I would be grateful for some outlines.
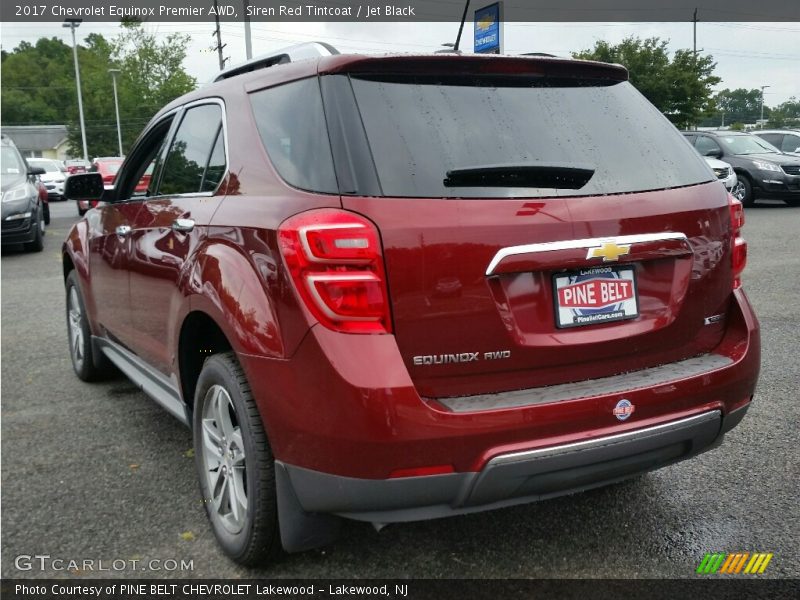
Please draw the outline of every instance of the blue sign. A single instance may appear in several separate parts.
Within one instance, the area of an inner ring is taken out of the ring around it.
[[[501,54],[502,20],[502,2],[498,2],[474,11],[474,53]]]

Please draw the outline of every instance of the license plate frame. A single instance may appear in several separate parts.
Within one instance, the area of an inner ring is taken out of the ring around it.
[[[552,292],[555,326],[559,329],[565,329],[618,322],[635,319],[640,316],[637,278],[635,264],[624,264],[593,267],[556,273],[552,275]],[[579,286],[584,289],[583,295],[573,301],[596,299],[597,294],[623,293],[622,299],[617,302],[609,300],[616,296],[608,296],[609,302],[600,306],[589,307],[587,302],[585,307],[570,306],[571,297],[561,293],[568,288],[573,288],[573,297],[578,295],[576,286],[599,280],[597,285]],[[603,285],[605,281],[618,282],[611,286]]]

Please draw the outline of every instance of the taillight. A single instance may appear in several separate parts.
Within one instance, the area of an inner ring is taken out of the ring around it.
[[[284,221],[279,228],[280,249],[295,286],[304,303],[320,323],[331,329],[349,333],[391,333],[391,322],[381,244],[377,229],[370,221],[356,214],[334,209],[319,209],[298,214]]]
[[[747,243],[741,236],[741,229],[745,222],[745,217],[742,203],[730,195],[728,195],[729,202],[731,229],[731,245],[733,284],[734,289],[741,287],[741,275],[746,266],[747,258]]]

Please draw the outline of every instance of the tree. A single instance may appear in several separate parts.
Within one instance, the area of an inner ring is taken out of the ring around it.
[[[761,110],[761,90],[756,88],[748,90],[743,88],[733,90],[725,89],[717,93],[715,97],[715,101],[718,112],[725,114],[726,121],[733,122],[753,123],[760,118]],[[768,114],[768,108],[765,106],[765,114]]]
[[[789,100],[769,110],[769,119],[767,123],[767,127],[772,128],[777,128],[790,127],[800,125],[800,101],[795,97],[791,97]]]
[[[800,119],[800,101],[797,97],[793,96],[789,98],[789,100],[785,102],[778,106],[776,110],[778,110],[785,114],[787,119]]]
[[[1,97],[3,122],[18,124],[65,124],[67,114],[73,113],[77,116],[77,103],[74,80],[67,75],[73,71],[71,48],[56,38],[41,38],[33,45],[24,41],[12,52],[3,52],[2,59],[3,88]]]
[[[151,116],[166,104],[196,87],[196,81],[183,70],[182,64],[186,56],[186,48],[190,38],[184,34],[170,34],[160,42],[155,35],[145,30],[139,22],[122,22],[122,31],[111,44],[112,57],[120,69],[119,84],[120,102],[132,113],[144,110]]]
[[[118,81],[120,116],[124,151],[128,149],[146,124],[159,109],[175,98],[195,88],[197,82],[185,72],[182,65],[189,39],[186,35],[172,34],[161,41],[137,22],[122,23],[120,34],[109,40],[98,34],[89,34],[78,47],[87,141],[90,157],[119,154],[112,82],[108,68],[121,69]],[[7,125],[40,124],[67,124],[70,153],[80,157],[82,150],[72,52],[72,47],[55,38],[49,39],[41,38],[35,45],[23,42],[11,52],[2,52],[3,92],[1,98],[3,123]]]
[[[671,60],[668,51],[668,42],[655,37],[643,40],[629,36],[616,46],[603,41],[597,42],[594,48],[573,54],[577,58],[623,64],[628,70],[631,83],[652,103],[676,125],[684,127],[692,125],[714,109],[711,93],[712,87],[722,80],[712,74],[716,65],[711,56],[696,56],[690,50],[677,50]]]

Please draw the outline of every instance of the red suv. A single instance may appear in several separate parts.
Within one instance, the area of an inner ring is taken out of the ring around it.
[[[333,540],[341,517],[379,524],[427,519],[514,505],[601,486],[696,455],[715,446],[742,419],[752,400],[759,369],[759,326],[739,280],[746,261],[742,210],[680,133],[630,84],[622,66],[540,57],[338,55],[319,46],[319,57],[296,61],[289,52],[224,72],[216,82],[174,101],[155,116],[125,160],[112,189],[105,190],[98,174],[72,175],[67,192],[71,198],[105,201],[72,229],[63,247],[70,348],[75,372],[84,380],[96,379],[110,361],[176,417],[193,428],[201,491],[216,538],[229,556],[244,565],[264,560],[281,547],[295,552]],[[136,196],[137,183],[152,163],[148,195]]]

